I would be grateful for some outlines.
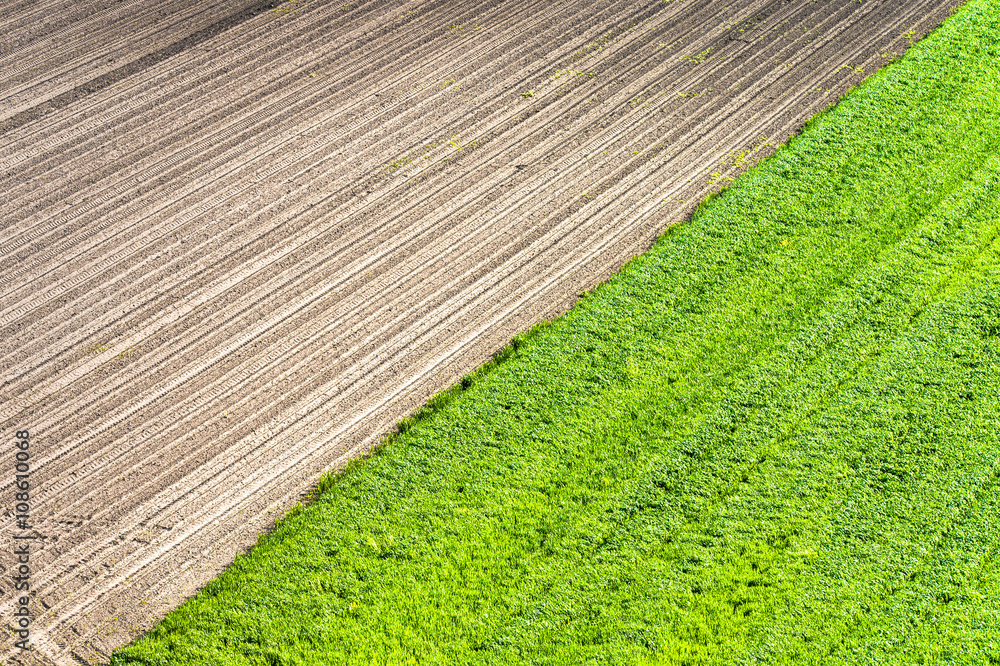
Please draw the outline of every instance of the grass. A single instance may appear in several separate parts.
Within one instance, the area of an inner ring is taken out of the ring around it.
[[[1000,138],[1000,1],[971,0],[942,27],[700,208],[689,223],[671,229],[647,252],[557,320],[518,338],[497,360],[433,401],[373,457],[323,481],[318,499],[284,519],[260,544],[144,637],[113,654],[112,664],[226,664],[457,663],[488,664],[996,663],[1000,658]]]

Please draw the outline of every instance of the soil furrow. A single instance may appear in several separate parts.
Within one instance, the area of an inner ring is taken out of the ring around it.
[[[88,53],[89,60],[82,62],[77,61],[52,69],[50,64],[39,68],[47,78],[10,90],[11,95],[22,93],[23,101],[16,97],[6,99],[4,114],[0,120],[0,133],[5,133],[46,117],[53,110],[69,106],[79,99],[113,84],[122,79],[144,71],[150,67],[190,48],[276,6],[276,0],[260,0],[209,24],[196,19],[203,15],[203,11],[193,11],[186,22],[182,13],[174,24],[150,31],[141,31],[137,37],[153,42],[146,48],[156,48],[177,33],[184,34],[183,38],[163,46],[115,68],[110,67],[118,62],[115,53],[126,58],[135,55],[129,47],[116,51],[110,50],[96,54]],[[108,31],[128,28],[128,22],[123,26],[115,26],[96,36],[88,34],[86,47],[105,33],[109,40],[118,35]],[[62,75],[71,75],[81,69],[76,79],[60,84],[55,77]],[[159,32],[167,32],[160,39],[152,40]],[[81,73],[84,83],[78,83]],[[28,59],[34,65],[38,62]]]
[[[201,146],[188,146],[183,149],[188,159],[193,160],[205,157],[197,151]],[[254,114],[258,119],[261,125],[273,124],[277,122],[273,117],[268,117],[266,111],[261,111]],[[64,228],[70,218],[64,217],[48,223],[49,230]],[[227,137],[217,133],[204,139],[199,143],[203,145],[209,145],[223,140]],[[144,167],[137,167],[136,178],[141,174],[149,176],[148,169],[153,168],[161,172],[167,167]],[[178,164],[180,159],[176,153],[166,162],[166,166],[173,166]],[[281,99],[275,106],[283,106],[288,103],[288,99]],[[231,160],[232,155],[221,155],[219,161]],[[355,121],[353,126],[349,126],[346,131],[354,130],[360,121]],[[358,108],[362,108],[356,99],[351,103]],[[105,195],[102,201],[109,201],[113,196]],[[6,247],[7,251],[11,251],[18,246],[14,245]],[[223,128],[223,131],[235,133],[233,129]],[[229,114],[223,113],[219,116],[226,119]],[[313,131],[323,129],[319,127],[312,127]],[[260,141],[260,136],[253,136],[255,140]],[[89,208],[96,206],[96,202],[90,204]],[[245,118],[242,123],[250,123]],[[101,196],[95,193],[91,196]],[[244,141],[250,136],[249,132]],[[238,123],[237,128],[242,129]],[[273,135],[278,135],[277,130]]]

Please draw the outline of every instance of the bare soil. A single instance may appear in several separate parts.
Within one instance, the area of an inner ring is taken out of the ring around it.
[[[491,356],[516,333],[569,307],[580,293],[607,278],[707,195],[774,150],[811,117],[945,19],[958,0],[804,2],[752,0],[431,2],[406,1],[250,3],[131,2],[25,3],[0,19],[0,254],[0,417],[7,442],[18,429],[32,432],[33,597],[32,653],[2,646],[8,661],[37,664],[99,663],[198,590],[306,494],[319,475],[366,451],[401,418]],[[13,566],[13,463],[1,477],[0,566]],[[1,625],[12,630],[13,597],[7,580],[0,601]]]

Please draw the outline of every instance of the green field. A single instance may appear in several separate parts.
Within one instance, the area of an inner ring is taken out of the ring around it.
[[[930,36],[818,118],[803,132],[556,321],[516,340],[501,362],[489,365],[433,404],[372,458],[323,483],[324,492],[145,637],[115,653],[111,664],[393,664],[1000,663],[1000,0],[972,0]]]

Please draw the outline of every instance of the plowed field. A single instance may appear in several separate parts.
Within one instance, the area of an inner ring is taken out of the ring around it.
[[[572,2],[404,2],[247,4],[168,2],[21,3],[0,17],[0,253],[0,417],[7,442],[18,429],[31,431],[33,653],[4,652],[26,663],[99,663],[211,579],[304,494],[319,474],[366,450],[397,421],[483,361],[520,330],[563,309],[690,212],[699,200],[772,151],[809,118],[939,23],[958,3],[954,0],[911,1]],[[0,566],[12,568],[16,529],[12,464],[0,478],[4,498]],[[6,581],[0,605],[4,626],[12,628],[13,598]]]

